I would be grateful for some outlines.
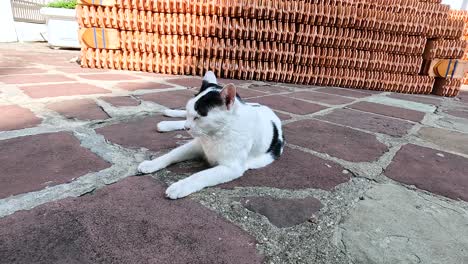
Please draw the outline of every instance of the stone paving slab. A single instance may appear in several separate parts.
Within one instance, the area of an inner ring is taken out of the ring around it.
[[[99,94],[103,94],[110,93],[110,91],[105,89],[94,86],[89,84],[81,83],[68,83],[66,84],[60,84],[38,85],[27,85],[20,88],[24,93],[32,98],[39,98],[52,97],[65,96],[82,95]]]
[[[56,112],[62,115],[66,118],[71,119],[75,118],[81,120],[101,120],[109,118],[109,115],[102,109],[91,99],[77,99],[75,100],[71,100],[63,101],[52,103],[47,105],[47,108]]]
[[[82,74],[78,75],[78,77],[90,80],[105,81],[118,81],[116,80],[122,81],[131,80],[135,80],[140,79],[137,77],[124,74],[110,73],[101,73],[99,74]]]
[[[303,120],[287,124],[284,128],[284,132],[287,136],[287,142],[317,151],[317,152],[326,153],[332,156],[342,159],[355,162],[366,162],[373,161],[379,158],[383,153],[387,151],[387,147],[376,139],[374,135],[349,128],[332,124],[317,120]]]
[[[468,155],[468,134],[460,133],[461,132],[452,131],[444,129],[429,127],[423,127],[418,131],[418,135],[423,139],[441,147],[442,148],[451,151],[457,152],[463,154]]]
[[[426,114],[423,112],[397,107],[381,104],[370,102],[361,101],[348,106],[346,107],[349,108],[366,112],[378,114],[391,117],[399,118],[404,120],[408,120],[416,122],[421,122]]]
[[[190,78],[175,78],[166,80],[166,82],[177,85],[189,88],[199,88],[201,84],[202,78],[192,77],[188,77]]]
[[[330,94],[343,96],[355,98],[364,98],[369,96],[373,94],[368,91],[364,90],[362,90],[344,89],[338,88],[332,88],[326,87],[328,88],[321,88],[314,91]]]
[[[438,106],[441,102],[441,97],[433,96],[414,95],[404,94],[393,93],[393,94],[388,95],[388,97],[404,100],[417,102],[426,104]]]
[[[7,67],[3,68],[0,68],[0,75],[10,75],[25,74],[29,74],[46,73],[47,71],[43,69],[39,68],[34,68],[16,67]]]
[[[290,92],[291,90],[290,88],[283,86],[273,85],[263,84],[265,85],[251,84],[247,87],[250,89],[255,90],[262,92],[273,94],[279,93]]]
[[[351,263],[385,264],[404,263],[421,263],[428,264],[451,263],[468,263],[468,224],[468,211],[453,205],[446,201],[435,199],[434,197],[391,184],[378,184],[366,193],[365,197],[339,226],[340,231],[337,240],[343,251],[350,257]]]
[[[157,123],[168,119],[161,116],[157,116],[155,117],[148,117],[143,119],[106,126],[96,129],[96,132],[103,135],[106,139],[115,144],[117,144],[127,148],[132,148],[137,149],[142,148],[146,148],[153,151],[158,151],[170,149],[175,147],[179,144],[183,144],[187,140],[191,139],[185,131],[178,131],[166,133],[161,133],[157,132],[156,127]]]
[[[269,106],[274,109],[292,113],[295,114],[302,115],[314,113],[324,109],[326,109],[326,107],[320,105],[299,100],[278,95],[271,95],[273,96],[268,96],[256,98],[247,101],[254,102]]]
[[[414,185],[419,188],[454,199],[462,199],[468,202],[468,159],[463,157],[445,152],[432,149],[411,144],[409,144],[402,147],[395,157],[390,165],[385,171],[385,175],[397,181],[410,185]]]
[[[4,131],[21,129],[26,128],[33,127],[41,123],[42,119],[36,116],[33,112],[26,108],[21,107],[17,105],[0,105],[0,113],[2,113],[0,116],[0,131]]]
[[[161,89],[172,88],[173,86],[165,84],[153,82],[121,82],[115,87],[129,91],[143,90],[150,89]]]
[[[249,210],[265,216],[275,226],[282,228],[294,226],[305,222],[313,218],[315,213],[319,211],[322,206],[319,200],[314,198],[296,199],[277,199],[269,197],[253,197],[242,199],[242,204]]]
[[[96,193],[77,198],[71,198],[45,204],[32,210],[20,212],[0,220],[0,257],[3,263],[157,263],[165,264],[192,263],[226,263],[241,264],[262,263],[262,256],[255,251],[255,240],[238,227],[225,221],[215,213],[188,199],[171,201],[164,198],[164,188],[162,184],[148,177],[130,177],[120,182],[97,191]]]
[[[103,97],[100,99],[114,106],[115,107],[123,107],[136,106],[140,105],[140,102],[134,98],[129,96],[121,96],[117,97]]]
[[[406,121],[387,117],[383,116],[349,109],[336,109],[330,113],[317,118],[339,124],[361,129],[373,132],[386,134],[392,136],[400,137],[407,134],[408,130],[412,128],[414,124]]]
[[[73,79],[69,78],[64,75],[58,74],[38,74],[36,75],[16,75],[0,76],[0,82],[2,82],[8,84],[18,84],[39,83],[57,82],[76,81]]]
[[[331,105],[336,105],[347,104],[353,102],[354,100],[352,99],[336,95],[335,95],[324,93],[308,91],[305,91],[301,92],[297,92],[289,94],[286,96],[293,98],[303,99],[311,101],[314,101]]]
[[[64,132],[53,133],[13,138],[0,141],[0,198],[4,198],[9,196],[42,189],[46,187],[70,181],[80,176],[107,168],[111,165],[89,150],[82,147],[77,139],[68,133]]]
[[[163,93],[148,93],[137,97],[142,100],[154,102],[172,109],[179,108],[184,108],[188,100],[193,97],[195,93],[190,90],[179,90]]]
[[[457,109],[455,110],[451,110],[445,111],[449,114],[456,117],[468,119],[468,109],[466,110],[461,110]]]

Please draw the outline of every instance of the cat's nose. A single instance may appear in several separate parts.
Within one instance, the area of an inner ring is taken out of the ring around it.
[[[190,127],[188,125],[184,125],[184,129],[188,131],[190,130]]]

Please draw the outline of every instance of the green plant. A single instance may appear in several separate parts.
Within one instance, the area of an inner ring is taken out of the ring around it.
[[[51,2],[46,5],[47,7],[58,8],[73,9],[76,7],[77,1],[78,0],[56,0],[52,2]]]

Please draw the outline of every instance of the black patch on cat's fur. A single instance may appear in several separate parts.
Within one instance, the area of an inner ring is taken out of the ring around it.
[[[211,83],[203,79],[201,87],[199,91],[194,97],[198,96],[201,93],[210,88],[213,89],[221,91],[223,87],[217,84]],[[244,102],[241,97],[240,97],[238,93],[236,93],[236,97],[241,103],[245,103]]]
[[[195,96],[195,97],[199,95],[201,93],[210,88],[216,89],[217,90],[221,90],[222,88],[222,86],[212,83],[207,82],[209,81],[203,80],[202,83],[201,87],[199,91]]]
[[[210,110],[215,107],[221,106],[224,104],[219,91],[214,90],[208,92],[197,100],[195,103],[194,108],[196,110],[199,115],[203,116],[207,116],[207,115],[209,111]]]
[[[279,138],[279,134],[278,129],[274,122],[272,120],[273,132],[273,137],[269,148],[266,153],[270,153],[275,160],[279,158],[281,154],[282,149],[284,144],[284,138],[282,139]]]

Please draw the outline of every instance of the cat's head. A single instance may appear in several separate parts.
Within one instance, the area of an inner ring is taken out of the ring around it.
[[[217,80],[213,72],[209,71],[204,76],[200,90],[195,96],[195,97],[189,100],[186,106],[187,113],[187,117],[185,125],[185,129],[194,137],[205,136],[211,136],[223,131],[224,128],[229,125],[229,120],[235,110],[236,102],[236,89],[233,84],[229,84],[223,87],[217,84]]]

